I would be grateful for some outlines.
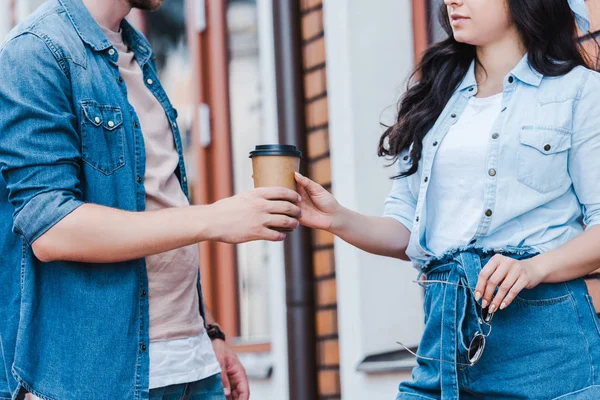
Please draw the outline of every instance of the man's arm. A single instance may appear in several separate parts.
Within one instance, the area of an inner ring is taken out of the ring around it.
[[[61,220],[32,244],[32,248],[36,256],[42,261],[64,260],[95,263],[118,262],[160,253],[207,240],[214,240],[232,243],[240,243],[255,240],[266,240],[277,241],[285,239],[285,234],[271,229],[272,227],[285,228],[295,228],[299,225],[296,219],[300,214],[300,209],[291,202],[298,202],[298,193],[282,188],[264,188],[223,200],[208,206],[194,206],[145,212],[129,212],[85,203]]]
[[[291,190],[272,188],[255,190],[247,194],[226,199],[209,206],[195,206],[151,212],[130,212],[84,203],[80,185],[81,146],[76,112],[73,108],[69,67],[47,38],[25,33],[9,41],[0,51],[0,70],[4,73],[0,90],[0,170],[9,190],[9,200],[14,207],[13,231],[23,237],[41,261],[61,260],[100,263],[124,261],[170,250],[204,240],[215,240],[237,243],[253,240],[282,240],[286,235],[269,228],[295,228],[298,224],[294,217],[299,215],[299,208],[289,202],[298,202],[298,195]]]

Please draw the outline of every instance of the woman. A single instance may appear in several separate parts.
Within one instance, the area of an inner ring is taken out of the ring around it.
[[[600,165],[600,76],[586,67],[577,42],[576,18],[584,32],[590,30],[583,0],[445,0],[443,15],[449,38],[428,50],[415,74],[421,79],[410,87],[400,102],[397,123],[382,136],[378,154],[397,160],[398,172],[383,217],[368,217],[343,208],[324,188],[298,174],[304,225],[327,230],[353,245],[375,254],[412,260],[424,276],[426,324],[411,382],[401,383],[399,399],[446,399],[467,398],[600,399],[600,334],[598,322],[582,277],[600,266]]]

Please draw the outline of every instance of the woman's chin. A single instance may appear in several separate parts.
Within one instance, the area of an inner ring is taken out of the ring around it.
[[[477,40],[476,36],[464,29],[458,29],[454,28],[453,31],[453,36],[456,41],[460,43],[468,44],[472,45],[476,45]]]

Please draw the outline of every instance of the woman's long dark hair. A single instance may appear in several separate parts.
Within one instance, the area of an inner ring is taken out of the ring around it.
[[[413,73],[407,90],[400,100],[397,123],[387,129],[380,139],[378,155],[391,158],[395,162],[401,152],[413,144],[410,155],[413,161],[410,169],[394,178],[404,177],[416,173],[421,155],[423,138],[432,127],[456,89],[466,74],[472,61],[476,58],[476,46],[457,42],[453,36],[446,5],[442,4],[440,19],[448,38],[430,47],[425,53],[421,62]],[[562,76],[577,66],[586,64],[578,40],[578,33],[575,20],[566,0],[507,0],[510,16],[527,50],[529,62],[534,69],[546,76]]]

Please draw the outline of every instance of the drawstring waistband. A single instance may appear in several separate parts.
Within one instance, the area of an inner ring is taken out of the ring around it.
[[[440,284],[444,286],[441,291],[443,297],[442,306],[442,314],[440,330],[440,380],[442,396],[442,400],[459,399],[458,364],[464,364],[468,360],[468,356],[459,358],[459,353],[468,353],[471,338],[477,331],[486,335],[484,322],[481,318],[474,294],[474,290],[478,280],[479,273],[493,253],[489,254],[479,251],[461,251],[431,262],[422,270],[419,279],[425,274],[426,278],[423,282],[427,284],[427,279],[438,280],[437,276],[442,276],[446,284],[433,282],[430,284]],[[514,258],[524,259],[532,256],[527,252],[521,252],[513,254]]]

